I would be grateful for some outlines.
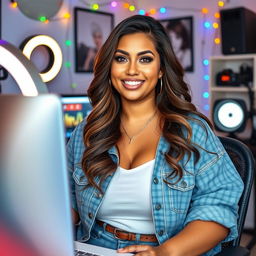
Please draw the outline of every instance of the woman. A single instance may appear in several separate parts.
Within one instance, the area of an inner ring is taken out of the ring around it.
[[[132,252],[138,255],[172,255],[213,255],[220,251],[221,242],[233,240],[237,235],[236,221],[237,215],[237,204],[243,188],[242,182],[226,152],[216,136],[212,132],[209,121],[196,108],[191,102],[188,86],[183,79],[184,72],[174,53],[168,36],[159,22],[150,17],[135,15],[124,20],[114,29],[97,55],[94,70],[95,75],[88,91],[93,108],[87,119],[76,128],[68,144],[68,160],[73,200],[73,220],[78,226],[77,239],[88,243],[119,250],[119,252]]]

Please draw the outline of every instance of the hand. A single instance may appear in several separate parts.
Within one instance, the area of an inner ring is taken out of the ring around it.
[[[163,246],[159,246],[155,247],[147,245],[131,245],[126,247],[118,249],[117,252],[120,253],[137,253],[134,255],[139,256],[170,256],[170,254]]]

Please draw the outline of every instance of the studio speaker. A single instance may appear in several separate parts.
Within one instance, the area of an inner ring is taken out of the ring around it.
[[[228,9],[224,9],[220,11],[221,23],[222,48],[222,54],[237,54],[256,53],[256,14],[250,10],[243,7]]]

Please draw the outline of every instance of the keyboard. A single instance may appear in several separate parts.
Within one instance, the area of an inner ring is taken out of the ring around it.
[[[95,254],[83,251],[75,250],[75,256],[101,256],[103,255]]]

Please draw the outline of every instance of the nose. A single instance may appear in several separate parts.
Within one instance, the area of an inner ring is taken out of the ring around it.
[[[136,61],[130,61],[128,64],[127,70],[127,74],[130,75],[137,75],[139,73],[138,68]]]

